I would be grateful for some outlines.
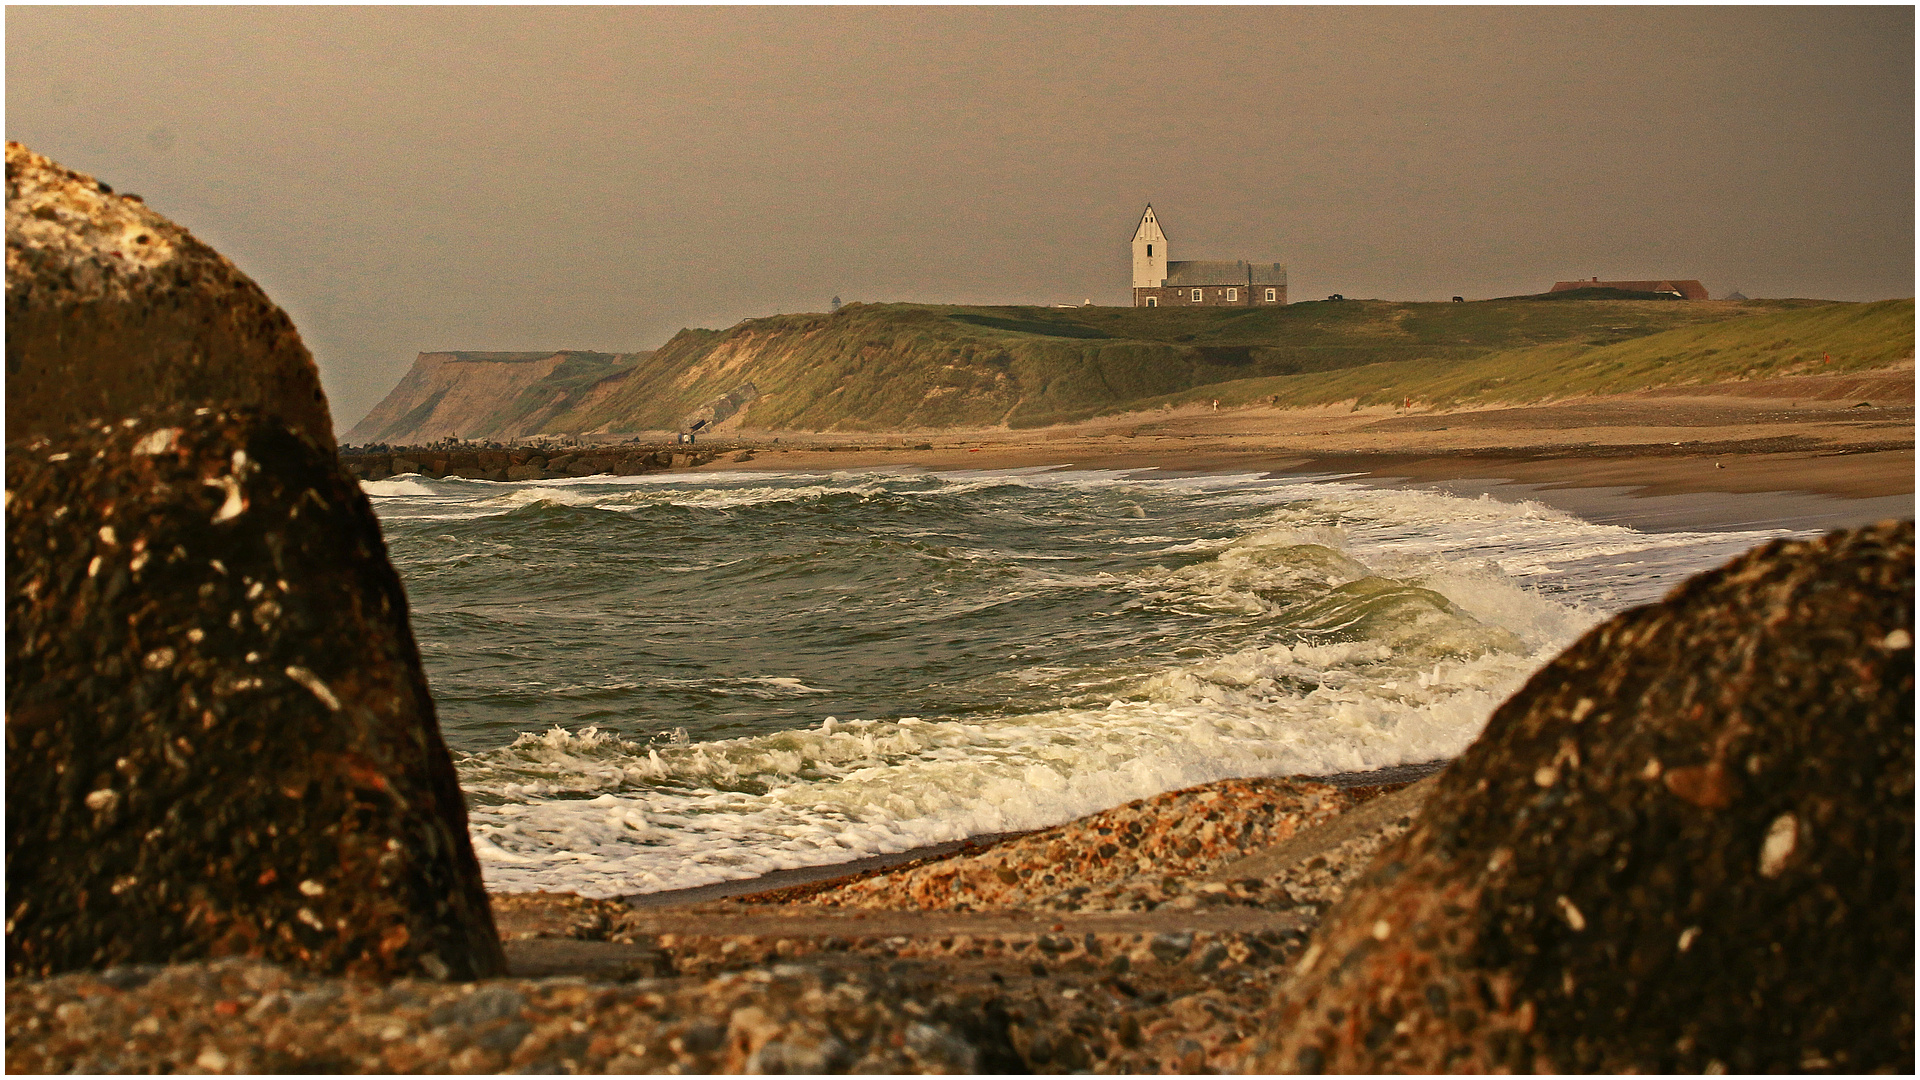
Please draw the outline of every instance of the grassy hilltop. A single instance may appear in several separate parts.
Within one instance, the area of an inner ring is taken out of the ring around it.
[[[1322,374],[1243,379],[1133,404],[1143,408],[1207,398],[1234,405],[1263,401],[1284,406],[1317,406],[1353,400],[1357,405],[1394,404],[1407,399],[1430,406],[1453,407],[1498,402],[1531,402],[1594,394],[1621,393],[1653,388],[1808,374],[1832,374],[1888,368],[1914,358],[1915,301],[1909,299],[1857,304],[1828,304],[1688,326],[1617,342],[1569,342],[1490,351],[1463,362],[1428,358],[1380,362]]]
[[[726,330],[684,330],[655,352],[558,366],[546,379],[502,393],[487,412],[516,431],[617,432],[674,429],[726,399],[721,415],[748,429],[863,432],[999,426],[1031,428],[1200,398],[1293,405],[1416,401],[1443,406],[1495,400],[1532,400],[1799,372],[1860,370],[1896,364],[1913,356],[1913,301],[1850,304],[1811,300],[1687,301],[1636,298],[1599,294],[1463,302],[1316,301],[1269,308],[980,307],[910,304],[853,304],[834,314],[806,313],[747,320]],[[432,408],[424,384],[394,414]],[[481,438],[494,434],[469,425],[455,429]]]

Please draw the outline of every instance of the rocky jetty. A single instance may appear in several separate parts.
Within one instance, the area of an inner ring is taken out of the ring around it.
[[[8,146],[7,745],[7,970],[23,975],[223,956],[266,958],[312,972],[465,979],[499,973],[505,965],[467,833],[465,810],[408,625],[406,601],[367,499],[338,463],[312,363],[285,316],[226,261],[143,207],[16,145]]]
[[[334,445],[329,412],[314,364],[288,316],[228,260],[132,195],[115,195],[109,186],[10,141],[7,145],[6,418],[9,438],[55,432],[73,424],[217,405],[257,408],[328,449]]]
[[[1252,1063],[1260,1071],[1419,1072],[1464,1071],[1657,1072],[1912,1071],[1914,874],[1913,524],[1910,520],[1803,542],[1775,542],[1681,585],[1661,603],[1624,613],[1581,638],[1495,713],[1482,737],[1443,774],[1411,832],[1383,853],[1321,927],[1267,1020],[1274,1046]]]
[[[417,474],[433,479],[456,478],[497,481],[515,481],[598,475],[625,476],[696,467],[708,463],[730,448],[650,445],[614,445],[559,449],[524,447],[501,449],[458,447],[412,447],[389,450],[342,450],[341,461],[349,473],[362,480],[384,480],[398,475]]]

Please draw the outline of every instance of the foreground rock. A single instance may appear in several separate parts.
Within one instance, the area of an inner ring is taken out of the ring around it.
[[[440,738],[406,614],[406,602],[367,500],[326,449],[255,413],[216,413],[120,422],[8,447],[7,956],[10,973],[35,973],[227,955],[266,957],[321,972],[475,978],[503,970],[452,764]]]
[[[1267,1021],[1275,1046],[1252,1063],[1263,1071],[1910,1071],[1913,1067],[1913,524],[1909,521],[1803,542],[1771,544],[1677,588],[1664,602],[1610,619],[1551,663],[1495,714],[1483,736],[1445,772],[1409,835],[1385,851],[1325,922]]]
[[[131,196],[114,195],[108,186],[11,142],[7,143],[7,429],[11,438],[55,432],[77,423],[215,405],[259,408],[329,450],[333,447],[331,422],[316,370],[290,319],[228,260]]]
[[[424,681],[401,590],[366,498],[339,466],[316,370],[289,319],[226,260],[132,198],[10,142],[7,151],[7,970],[35,974],[129,962],[237,955],[270,958],[320,972],[474,978],[504,967],[467,833],[464,806]]]

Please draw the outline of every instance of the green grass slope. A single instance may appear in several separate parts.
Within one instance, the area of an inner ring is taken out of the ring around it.
[[[1829,306],[1817,301],[1695,302],[1609,299],[1551,303],[1517,298],[1473,303],[1309,302],[1271,308],[1234,309],[967,307],[945,305],[855,304],[829,314],[792,314],[745,321],[725,331],[687,330],[627,370],[601,380],[583,403],[550,416],[545,431],[670,429],[701,406],[750,382],[761,396],[746,408],[742,424],[763,429],[870,431],[1006,425],[1029,428],[1111,412],[1133,401],[1165,399],[1204,387],[1242,386],[1274,379],[1312,381],[1371,365],[1424,364],[1436,373],[1456,370],[1492,354],[1547,348],[1575,350],[1612,347],[1665,332]]]
[[[1908,299],[1860,304],[1825,304],[1683,327],[1615,343],[1569,342],[1494,351],[1463,362],[1422,359],[1376,363],[1331,373],[1236,380],[1197,391],[1130,403],[1123,408],[1150,408],[1208,398],[1231,406],[1259,402],[1301,407],[1352,401],[1359,405],[1396,404],[1408,399],[1437,408],[1500,402],[1526,402],[1788,375],[1833,374],[1888,368],[1914,356],[1915,301]]]

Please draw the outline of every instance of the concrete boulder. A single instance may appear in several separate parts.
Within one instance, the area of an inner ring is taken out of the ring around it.
[[[15,975],[236,954],[282,961],[316,972],[474,978],[504,969],[449,756],[441,740],[398,583],[367,500],[339,464],[315,367],[287,317],[225,259],[140,203],[11,142],[7,151],[7,964]]]
[[[17,443],[8,448],[7,965],[14,975],[240,954],[327,973],[477,977],[504,971],[453,765],[440,736],[407,618],[407,604],[369,504],[329,451],[257,412],[204,410],[158,421],[145,417]]]
[[[1912,1071],[1914,990],[1913,525],[1909,520],[1802,542],[1775,542],[1678,586],[1662,603],[1623,613],[1580,639],[1496,712],[1482,737],[1446,771],[1412,831],[1378,857],[1310,944],[1270,1015],[1271,1049],[1251,1064],[1264,1071]]]
[[[6,153],[7,191],[7,425],[10,437],[58,432],[75,423],[218,404],[258,408],[329,450],[334,444],[329,415],[315,365],[287,315],[228,260],[135,198],[113,194],[107,186],[10,141]]]

